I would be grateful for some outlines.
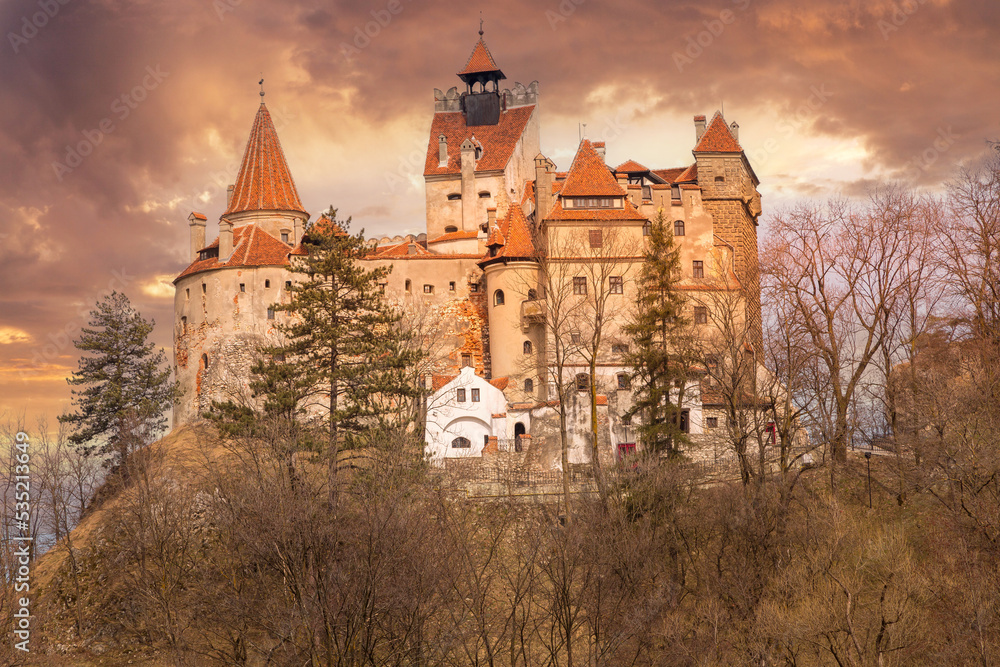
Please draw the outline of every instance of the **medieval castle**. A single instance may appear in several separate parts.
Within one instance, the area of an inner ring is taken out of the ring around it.
[[[560,369],[563,381],[580,384],[569,406],[570,463],[584,463],[591,456],[589,369],[580,341],[591,340],[594,316],[585,305],[600,293],[607,315],[596,360],[601,455],[610,458],[635,448],[635,430],[622,416],[632,400],[627,369],[620,360],[629,345],[620,332],[635,302],[635,285],[651,220],[662,212],[681,250],[683,277],[680,284],[689,296],[690,320],[708,334],[713,292],[739,295],[740,316],[751,331],[749,349],[761,345],[757,223],[761,210],[758,180],[739,143],[737,124],[727,125],[721,114],[694,117],[694,162],[677,168],[650,168],[632,160],[616,166],[605,164],[605,144],[583,139],[571,164],[564,172],[540,152],[539,84],[500,89],[504,74],[494,60],[481,35],[459,76],[465,89],[436,90],[425,165],[426,234],[372,242],[370,265],[392,265],[385,294],[438,329],[431,335],[441,347],[426,374],[426,453],[437,465],[507,451],[544,470],[559,466],[558,423],[551,387],[555,376],[552,351],[556,336],[567,351]],[[215,241],[207,244],[205,215],[189,215],[191,264],[175,279],[174,368],[184,393],[174,410],[174,425],[196,420],[211,403],[247,391],[248,366],[259,343],[274,334],[275,303],[286,301],[294,274],[287,269],[308,221],[268,111],[261,102]],[[685,394],[683,425],[694,441],[723,426],[725,418],[706,385],[695,376]]]

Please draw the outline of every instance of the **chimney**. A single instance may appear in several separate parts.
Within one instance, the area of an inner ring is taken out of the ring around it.
[[[548,214],[552,207],[552,175],[549,171],[550,161],[540,153],[535,158],[535,193],[536,225],[540,223]]]
[[[230,184],[227,189],[227,205],[227,211],[231,205],[231,203],[235,187],[235,184]]]
[[[739,126],[735,121],[730,124],[730,130],[734,138],[738,143],[739,139]]]
[[[303,219],[299,217],[295,217],[293,221],[293,236],[290,245],[294,247],[300,242],[303,232]]]
[[[598,142],[593,142],[592,144],[597,154],[604,160],[606,151],[606,146],[605,142],[602,141]]]
[[[492,229],[496,222],[496,208],[487,208],[487,234]]]
[[[476,217],[475,213],[477,202],[475,188],[475,146],[471,139],[467,139],[461,143],[461,186],[462,208],[462,231],[472,231],[477,229]]]
[[[219,261],[222,262],[228,261],[233,252],[233,225],[229,220],[223,219],[220,222],[219,249]]]
[[[702,115],[698,115],[694,117],[694,121],[696,132],[696,144],[700,141],[705,132],[706,128],[706,116]]]
[[[205,247],[206,229],[206,216],[198,212],[192,212],[188,217],[190,228],[191,256],[193,261],[198,260],[199,250]]]
[[[444,134],[440,134],[438,138],[439,138],[439,167],[443,167],[447,165],[448,161],[447,144],[446,138]]]

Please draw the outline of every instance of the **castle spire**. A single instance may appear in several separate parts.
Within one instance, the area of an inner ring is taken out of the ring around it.
[[[261,103],[254,121],[236,181],[231,200],[224,215],[246,211],[259,211],[266,210],[300,212],[305,213],[287,164],[275,128],[263,99],[263,79],[261,79]]]

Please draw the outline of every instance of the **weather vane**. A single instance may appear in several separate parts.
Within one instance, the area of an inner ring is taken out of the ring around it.
[[[263,77],[259,80],[259,84],[261,87],[260,95],[262,100],[265,94],[263,87],[263,83],[264,81]]]
[[[484,35],[483,26],[482,9],[480,12],[481,17],[480,20],[480,25],[479,34],[481,38]]]

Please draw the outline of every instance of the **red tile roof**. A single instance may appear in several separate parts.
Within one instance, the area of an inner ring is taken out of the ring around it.
[[[203,214],[199,212],[192,212],[190,216],[202,221],[207,220],[207,217]]]
[[[455,240],[459,240],[474,239],[478,238],[478,231],[458,231],[454,232],[446,233],[432,240],[428,241],[429,244]]]
[[[490,230],[486,243],[486,247],[498,246],[502,246],[506,243],[506,239],[500,228],[500,224],[495,224]]]
[[[673,182],[678,183],[693,182],[697,182],[698,176],[698,172],[697,163],[694,163],[683,171]]]
[[[502,246],[495,256],[485,256],[480,264],[484,265],[505,259],[535,259],[537,254],[533,241],[533,236],[528,223],[520,206],[511,204],[506,215],[491,231],[490,238],[487,242],[487,246],[498,245]]]
[[[482,146],[482,154],[476,165],[476,171],[502,170],[506,168],[516,145],[520,139],[531,116],[535,109],[534,105],[515,108],[502,112],[498,124],[470,127],[466,125],[464,113],[458,112],[441,112],[435,113],[432,124],[425,165],[424,175],[457,175],[461,173],[461,144],[475,134],[475,138]],[[444,166],[439,166],[439,141],[438,137],[445,134],[448,151],[448,163]]]
[[[742,149],[730,130],[720,112],[716,113],[693,152],[730,152],[741,153]]]
[[[289,170],[275,129],[266,106],[262,103],[256,115],[237,178],[231,201],[224,215],[244,211],[273,210],[305,212]]]
[[[672,183],[676,181],[677,177],[681,175],[686,169],[685,167],[680,167],[678,168],[652,170],[652,173],[659,177],[668,183]]]
[[[459,376],[457,375],[432,375],[432,392],[436,392],[453,380]]]
[[[630,159],[615,168],[615,172],[626,173],[638,173],[651,171],[648,168]]]
[[[580,197],[595,196],[624,196],[624,192],[602,158],[597,153],[589,140],[584,139],[581,143],[562,188],[562,196]]]
[[[471,74],[499,71],[498,67],[483,39],[480,38],[473,50],[464,69],[458,73],[459,76]]]
[[[410,241],[405,241],[401,243],[379,249],[370,259],[379,259],[391,257],[396,258],[409,257],[425,255],[432,255],[436,254],[423,247],[421,244]],[[411,253],[411,245],[413,247]]]
[[[221,268],[268,266],[281,266],[289,264],[288,257],[292,248],[278,240],[254,224],[248,224],[233,229],[233,252],[228,261],[220,262],[218,255],[202,260],[196,260],[174,279],[174,283],[184,277],[204,271]],[[219,241],[217,237],[214,242],[201,250],[205,250],[219,247]]]
[[[489,380],[489,383],[498,389],[504,391],[507,387],[509,383],[509,378],[505,376],[506,377],[496,378]]]

